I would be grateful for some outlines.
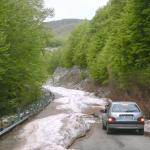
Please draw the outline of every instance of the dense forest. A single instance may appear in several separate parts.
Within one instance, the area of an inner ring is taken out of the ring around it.
[[[75,28],[66,44],[61,50],[55,51],[51,54],[51,67],[52,71],[59,65],[65,67],[71,67],[77,65],[83,68],[88,70],[90,76],[100,85],[105,86],[109,86],[112,91],[116,92],[122,91],[127,95],[145,102],[143,106],[148,108],[148,103],[150,103],[149,95],[150,91],[150,0],[110,0],[107,5],[97,11],[95,17],[90,21],[86,20],[80,24],[77,28]],[[54,60],[55,58],[60,58],[56,60]]]
[[[40,96],[41,92],[41,87],[42,83],[46,80],[47,74],[47,69],[45,66],[44,52],[43,50],[46,45],[51,37],[51,33],[46,30],[43,22],[47,16],[53,16],[53,10],[49,9],[43,9],[43,0],[1,0],[0,3],[0,115],[6,115],[15,112],[18,108],[22,108],[36,100]]]
[[[1,0],[0,3],[0,115],[6,115],[14,112],[19,108],[23,108],[35,101],[41,94],[41,86],[48,76],[48,71],[51,75],[57,67],[60,66],[70,68],[75,65],[87,70],[89,76],[95,80],[100,86],[105,86],[109,88],[114,98],[123,98],[124,94],[131,98],[136,99],[142,102],[143,107],[147,110],[149,110],[150,98],[149,100],[150,86],[150,0],[110,0],[107,5],[97,10],[96,14],[92,20],[85,20],[73,30],[67,42],[59,44],[63,47],[56,50],[47,52],[43,49],[51,43],[54,44],[51,33],[44,22],[45,18],[53,15],[53,10],[49,9],[43,9],[43,0]],[[57,44],[61,41],[55,42]]]

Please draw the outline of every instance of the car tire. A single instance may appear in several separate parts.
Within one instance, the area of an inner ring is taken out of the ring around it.
[[[106,130],[107,134],[111,134],[112,133],[112,129],[108,127],[108,126],[107,124]]]
[[[106,130],[106,127],[103,123],[102,125],[102,129],[105,130]]]
[[[144,129],[139,129],[138,132],[139,135],[144,135]]]

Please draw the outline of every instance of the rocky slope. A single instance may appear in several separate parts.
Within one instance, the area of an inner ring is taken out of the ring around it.
[[[93,92],[96,96],[103,97],[108,97],[109,93],[108,89],[103,87],[101,87],[91,78],[87,76],[87,72],[85,70],[81,70],[79,67],[75,66],[73,68],[69,69],[58,67],[55,71],[52,77],[49,81],[49,82],[55,86],[61,86],[74,89],[78,89],[83,90],[89,92]]]

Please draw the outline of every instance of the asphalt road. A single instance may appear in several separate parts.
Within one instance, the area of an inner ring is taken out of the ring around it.
[[[95,124],[92,130],[84,137],[77,140],[70,148],[72,148],[78,150],[150,150],[150,138],[149,136],[145,136],[137,135],[136,132],[132,131],[119,131],[115,132],[111,135],[107,135],[106,132],[107,131],[102,130],[101,124]]]

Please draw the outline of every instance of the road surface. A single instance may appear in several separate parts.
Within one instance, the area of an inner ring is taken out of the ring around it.
[[[84,137],[77,140],[70,148],[78,150],[149,150],[150,148],[150,137],[146,136],[142,136],[138,135],[137,136],[135,132],[128,131],[130,132],[121,131],[118,131],[112,134],[113,135],[108,135],[107,136],[106,131],[102,130],[101,124],[95,124],[92,130]]]

